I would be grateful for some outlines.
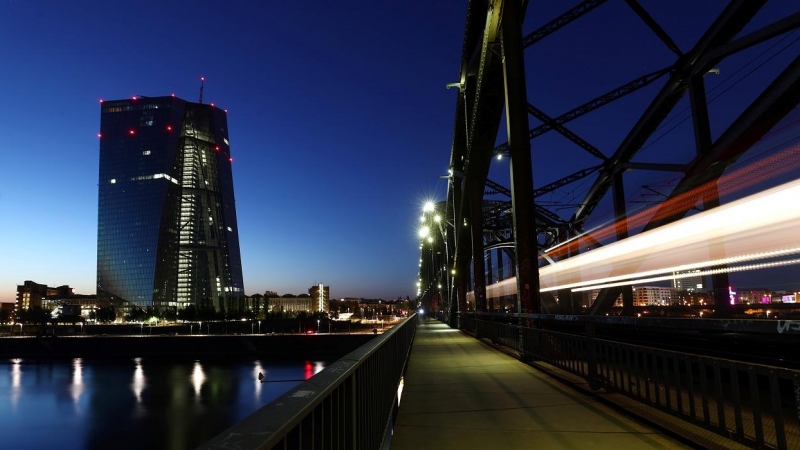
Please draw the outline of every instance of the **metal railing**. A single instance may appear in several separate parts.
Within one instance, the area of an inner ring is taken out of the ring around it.
[[[461,315],[460,328],[475,333],[476,338],[484,338],[517,350],[522,360],[539,360],[586,379],[592,388],[619,393],[710,431],[752,447],[781,449],[800,448],[800,371],[771,366],[741,362],[635,345],[594,338],[593,324],[587,324],[585,334],[572,334],[485,320],[472,316]]]
[[[413,315],[363,346],[340,359],[287,393],[218,435],[199,448],[204,449],[375,449],[380,448],[397,407],[398,388],[407,363],[417,326],[417,316]]]

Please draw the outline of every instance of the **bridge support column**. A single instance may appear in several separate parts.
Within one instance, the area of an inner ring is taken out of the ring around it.
[[[522,2],[508,1],[503,3],[503,11],[501,37],[503,57],[503,75],[504,79],[507,133],[510,150],[510,169],[511,191],[517,272],[517,310],[521,313],[540,313],[539,282],[535,233],[533,181],[530,142],[528,134],[529,129],[523,48],[522,43]]]
[[[708,108],[703,76],[703,74],[692,77],[689,88],[690,101],[695,135],[696,152],[698,156],[704,155],[712,149],[712,141],[708,113]],[[715,305],[715,316],[729,317],[731,313],[731,307],[728,296],[729,279],[727,273],[711,274],[711,281]],[[716,181],[709,184],[710,189],[704,191],[702,198],[704,211],[720,206],[719,197]],[[716,259],[725,257],[724,244],[719,238],[709,242],[710,258]],[[728,266],[719,266],[723,268]]]
[[[475,312],[486,312],[486,282],[484,258],[483,217],[483,186],[478,186],[477,183],[472,183],[472,188],[468,194],[469,196],[470,219],[469,226],[471,232],[472,244],[473,290],[475,299]]]
[[[627,214],[625,203],[624,188],[623,178],[621,173],[616,173],[614,177],[612,189],[613,193],[613,202],[616,219],[615,218],[616,237],[617,241],[622,241],[628,237]],[[632,286],[627,285],[622,287],[622,295],[623,303],[622,316],[633,316],[633,299]],[[616,299],[611,300],[616,302]]]

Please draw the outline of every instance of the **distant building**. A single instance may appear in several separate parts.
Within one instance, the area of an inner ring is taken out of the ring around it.
[[[674,272],[673,275],[672,286],[675,290],[680,291],[694,292],[703,289],[703,278],[700,274],[700,270],[694,270],[690,271],[684,271]]]
[[[6,302],[8,303],[0,303],[0,323],[3,323],[13,321],[14,317],[15,303]]]
[[[767,289],[738,289],[735,294],[735,304],[768,304],[772,302],[772,291]]]
[[[87,317],[91,311],[98,307],[96,295],[82,295],[74,293],[74,289],[67,285],[51,287],[28,280],[22,285],[18,285],[16,301],[13,305],[13,310],[16,318],[16,312],[25,309],[29,309],[33,307],[40,307],[46,310],[51,311],[68,305],[80,307],[80,314]]]
[[[677,297],[675,288],[669,287],[647,286],[635,286],[633,289],[633,300],[634,306],[667,306],[677,302]]]
[[[281,312],[288,313],[294,313],[305,312],[310,313],[314,311],[314,299],[309,296],[305,297],[280,297],[270,298],[266,300],[267,305],[265,311],[271,313],[277,313]]]
[[[313,310],[315,312],[326,312],[330,311],[329,301],[330,297],[330,286],[325,286],[321,283],[308,288],[308,292],[310,296],[314,301]]]
[[[243,283],[226,112],[211,105],[188,102],[175,97],[134,97],[133,99],[106,101],[101,103],[97,254],[97,294],[100,301],[121,301],[128,306],[182,309],[189,305],[210,306],[231,312],[243,306]]]
[[[599,295],[600,291],[599,288],[595,290],[589,291],[588,296],[588,304],[589,306],[593,305]],[[619,307],[623,306],[623,297],[622,293],[620,293],[614,303],[614,307]]]
[[[25,309],[29,309],[33,307],[44,307],[43,303],[47,296],[48,288],[46,285],[36,283],[27,279],[22,285],[18,285],[15,305],[14,310],[16,312]]]

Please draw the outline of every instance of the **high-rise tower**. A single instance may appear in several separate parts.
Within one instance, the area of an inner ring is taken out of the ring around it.
[[[229,310],[236,308],[244,294],[227,124],[226,112],[210,105],[187,102],[175,97],[136,97],[127,100],[105,101],[101,105],[100,156],[99,181],[97,290],[98,300],[121,302],[124,307],[132,306],[182,309],[191,304]]]

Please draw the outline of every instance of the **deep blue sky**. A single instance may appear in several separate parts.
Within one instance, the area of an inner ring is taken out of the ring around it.
[[[154,1],[4,1],[0,4],[0,128],[3,138],[0,187],[0,301],[14,301],[15,286],[29,279],[53,286],[69,283],[79,293],[95,293],[99,100],[172,94],[196,102],[200,76],[206,77],[205,101],[229,110],[228,117],[246,293],[302,293],[314,283],[330,284],[332,297],[414,297],[418,254],[416,230],[421,203],[427,198],[443,198],[452,135],[456,92],[443,86],[457,81],[467,1],[412,2],[391,0],[350,2]],[[673,63],[674,58],[620,1],[614,1],[528,51],[528,94],[541,109],[555,116],[630,79]],[[613,106],[620,110],[573,123],[571,127],[610,155],[660,84]],[[681,2],[683,9],[670,10],[665,2],[647,1],[643,3],[686,52],[726,2]],[[541,185],[593,163],[552,132],[534,143],[535,184]],[[561,2],[531,2],[525,28],[530,31],[572,5]],[[748,30],[799,8],[794,0],[777,0],[767,6]],[[726,95],[730,102],[745,101],[757,92],[739,85]],[[679,153],[658,149],[670,140],[662,139],[648,151],[654,161]],[[491,177],[507,183],[507,164],[493,164]],[[718,102],[719,125],[733,120],[726,102]],[[674,144],[692,150],[680,133],[672,133]],[[575,192],[563,190],[559,195],[567,203]],[[632,180],[628,193],[632,199],[638,188]],[[743,55],[742,62],[758,54],[763,48]],[[709,79],[709,90],[725,78]]]

